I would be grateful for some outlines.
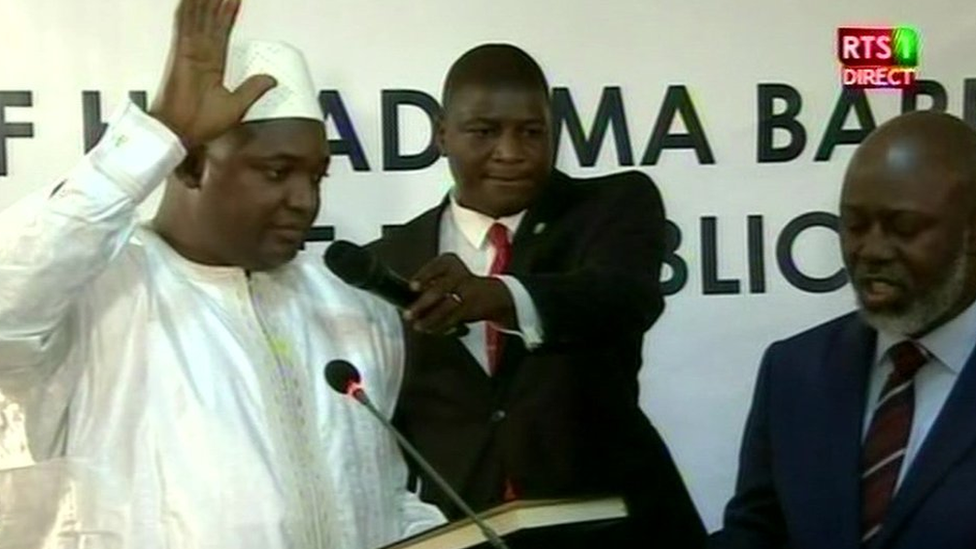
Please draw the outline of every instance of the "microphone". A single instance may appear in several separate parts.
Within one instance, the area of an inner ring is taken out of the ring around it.
[[[385,265],[370,251],[349,241],[340,240],[332,243],[327,249],[324,255],[324,261],[327,267],[343,281],[352,286],[369,292],[394,305],[400,309],[407,309],[421,294],[410,288],[409,282]],[[452,329],[447,335],[462,337],[469,332],[467,326],[460,324]]]
[[[362,404],[387,430],[393,434],[400,445],[415,461],[425,473],[477,526],[491,545],[497,549],[510,549],[496,532],[476,513],[466,504],[460,496],[432,466],[423,458],[419,452],[373,404],[367,395],[363,387],[360,373],[350,362],[340,359],[330,361],[325,367],[324,376],[329,386],[337,392],[348,395]]]
[[[362,247],[348,241],[340,240],[331,244],[325,252],[324,260],[328,268],[347,284],[372,293],[401,309],[406,309],[419,297],[419,293],[411,289],[408,282],[379,261],[374,254]]]

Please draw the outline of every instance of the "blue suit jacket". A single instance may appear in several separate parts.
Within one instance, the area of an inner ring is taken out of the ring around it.
[[[854,314],[849,314],[770,346],[763,359],[744,436],[736,492],[726,509],[724,529],[711,539],[711,548],[860,549],[860,454],[868,375],[875,348],[876,333]],[[883,529],[869,549],[976,549],[976,366],[972,354],[890,505]]]

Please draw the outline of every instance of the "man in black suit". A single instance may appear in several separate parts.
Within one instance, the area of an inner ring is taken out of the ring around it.
[[[455,185],[443,202],[371,245],[383,261],[410,280],[421,295],[407,311],[407,367],[395,422],[475,509],[484,509],[514,498],[539,498],[602,493],[623,493],[633,517],[618,534],[628,546],[694,548],[704,543],[704,528],[666,446],[638,406],[638,371],[641,365],[642,337],[664,310],[659,281],[664,245],[665,218],[659,192],[647,176],[636,171],[588,180],[573,179],[552,169],[553,145],[547,81],[537,63],[515,46],[494,44],[477,47],[463,55],[450,69],[443,89],[443,114],[435,134],[442,152],[448,158]],[[422,484],[422,496],[457,518],[457,508],[431,483]],[[444,335],[465,323],[470,333],[459,337]]]

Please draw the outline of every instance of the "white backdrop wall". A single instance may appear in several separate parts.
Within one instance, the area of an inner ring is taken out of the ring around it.
[[[351,125],[338,128],[334,100],[330,125],[333,138],[356,136],[370,169],[355,170],[349,154],[334,158],[319,224],[333,226],[337,237],[362,242],[379,236],[381,225],[403,222],[439,200],[451,183],[444,160],[417,169],[395,170],[384,162],[384,135],[395,137],[402,155],[421,152],[431,139],[428,117],[412,105],[398,108],[398,128],[383,118],[383,98],[398,90],[437,96],[446,67],[463,51],[485,41],[512,41],[535,55],[562,96],[571,98],[585,134],[592,128],[603,97],[605,109],[619,96],[617,125],[587,147],[575,147],[565,123],[561,126],[557,166],[574,175],[596,175],[632,166],[653,176],[663,192],[669,217],[682,236],[663,274],[671,291],[665,313],[646,339],[641,404],[669,442],[709,528],[718,528],[722,506],[733,489],[738,445],[760,356],[767,343],[847,310],[853,305],[847,286],[816,293],[784,276],[776,246],[789,222],[812,212],[835,212],[842,174],[854,146],[840,143],[818,160],[817,149],[874,122],[880,123],[902,110],[901,93],[868,91],[860,118],[852,111],[827,131],[841,94],[835,48],[837,26],[913,24],[923,35],[920,76],[944,92],[947,111],[976,121],[976,5],[970,0],[871,0],[817,3],[785,0],[608,0],[602,3],[579,0],[245,0],[238,36],[291,41],[307,53],[318,87],[340,98]],[[0,209],[63,174],[84,151],[86,131],[93,135],[99,109],[103,120],[132,91],[154,92],[165,56],[173,1],[123,0],[0,0]],[[787,129],[772,132],[772,148],[795,147],[792,159],[774,162],[760,157],[760,90],[778,83],[793,89],[793,101],[776,100],[773,113],[800,105],[795,120],[806,130],[803,147]],[[797,269],[807,277],[827,279],[841,268],[835,232],[816,225],[783,242]],[[661,130],[679,136],[695,123],[687,115],[693,111],[713,159],[688,147],[664,148],[656,159],[643,157],[669,92],[688,96],[680,115],[663,117]],[[19,433],[19,409],[8,403],[0,412],[0,467],[29,464]],[[920,97],[918,107],[940,106],[938,98]]]

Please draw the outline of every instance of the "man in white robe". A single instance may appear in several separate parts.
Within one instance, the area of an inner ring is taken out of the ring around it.
[[[405,466],[395,442],[359,404],[332,391],[323,383],[322,368],[337,357],[357,364],[374,401],[391,415],[401,380],[403,353],[399,321],[393,308],[344,285],[326,271],[319,258],[298,252],[319,208],[319,184],[329,160],[321,111],[302,56],[286,45],[258,43],[226,52],[239,0],[181,0],[167,74],[149,115],[130,103],[115,116],[101,141],[67,178],[0,213],[0,391],[24,408],[28,441],[36,465],[0,473],[0,548],[173,549],[370,549],[439,524],[443,515],[405,490]],[[139,224],[136,207],[167,178],[165,198],[152,225]]]

